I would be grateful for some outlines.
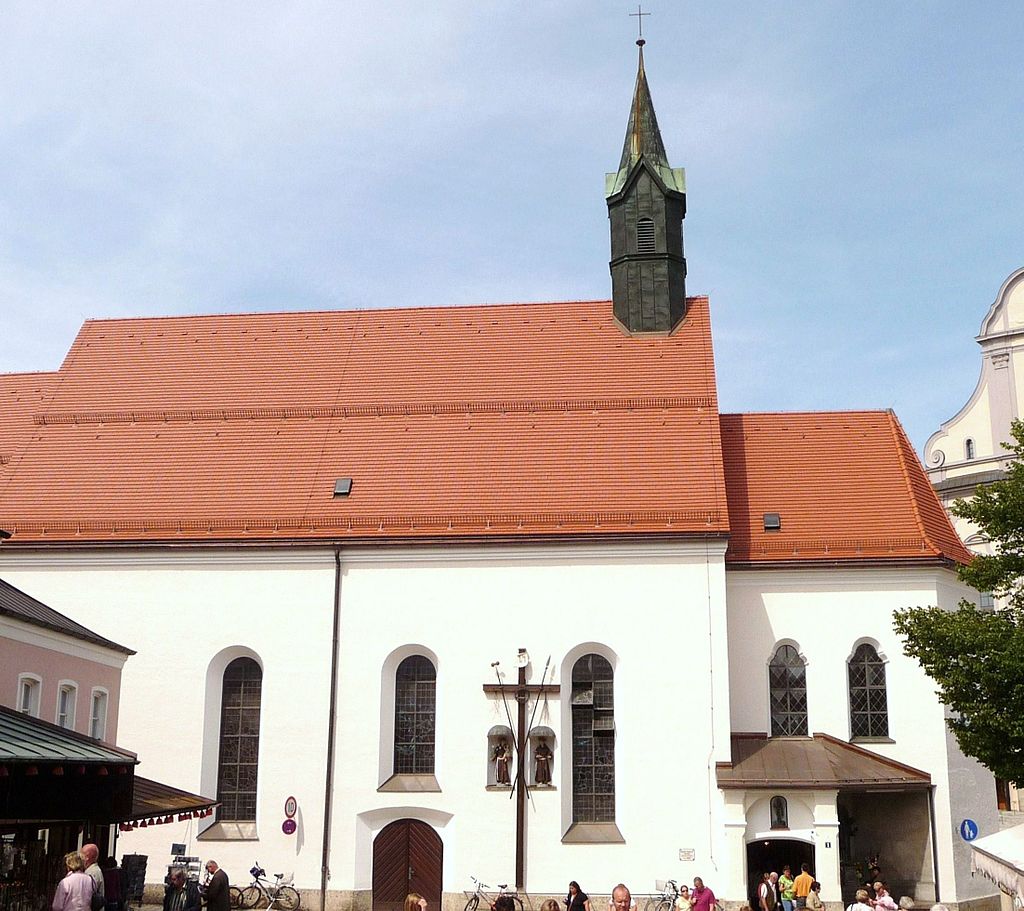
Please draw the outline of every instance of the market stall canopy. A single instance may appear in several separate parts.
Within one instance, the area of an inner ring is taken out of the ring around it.
[[[121,823],[121,830],[125,830],[146,825],[154,825],[172,821],[176,816],[179,821],[189,818],[200,818],[210,814],[218,801],[188,792],[144,777],[135,775],[131,815],[115,820]]]
[[[65,822],[87,820],[104,823],[119,822],[126,828],[172,821],[173,817],[190,818],[208,816],[217,801],[133,774],[138,760],[135,753],[0,705],[0,822]]]
[[[138,760],[134,753],[0,705],[0,822],[55,822],[81,820],[108,821],[123,817],[131,808],[134,769]]]
[[[997,884],[1004,891],[1014,896],[1018,907],[1024,904],[1024,825],[1019,825],[978,839],[970,844],[972,851],[972,872],[979,872]]]

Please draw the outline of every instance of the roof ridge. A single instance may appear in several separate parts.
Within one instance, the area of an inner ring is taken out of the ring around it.
[[[929,534],[918,504],[916,494],[907,463],[904,447],[906,440],[902,427],[892,409],[888,409],[887,412],[902,475],[906,484],[914,517],[922,535],[922,539],[928,543],[935,554],[940,555],[944,552],[937,546]]]
[[[864,408],[859,409],[813,410],[776,410],[733,412],[721,412],[721,417],[741,417],[786,416],[828,416],[851,415],[885,415],[892,410],[887,408],[880,408],[874,409]]]
[[[340,307],[319,309],[220,311],[205,313],[159,314],[135,316],[105,317],[88,318],[83,323],[83,328],[87,325],[177,320],[267,317],[382,313],[397,313],[426,312],[519,307],[544,307],[589,304],[606,304],[611,307],[612,301],[607,298],[570,298],[543,300],[425,304],[409,306],[371,307]],[[686,301],[709,301],[709,294],[687,295]]]

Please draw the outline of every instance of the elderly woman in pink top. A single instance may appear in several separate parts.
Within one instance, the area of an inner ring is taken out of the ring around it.
[[[85,864],[81,855],[77,851],[66,854],[64,860],[68,871],[65,877],[58,884],[52,905],[52,911],[91,911],[91,900],[94,888],[94,883],[92,878],[84,872]]]

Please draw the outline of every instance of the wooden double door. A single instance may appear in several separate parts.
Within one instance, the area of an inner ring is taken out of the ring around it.
[[[402,911],[407,893],[417,892],[429,902],[429,911],[440,911],[442,887],[443,846],[440,838],[431,826],[419,820],[403,819],[391,823],[379,832],[373,843],[372,896],[373,911]]]

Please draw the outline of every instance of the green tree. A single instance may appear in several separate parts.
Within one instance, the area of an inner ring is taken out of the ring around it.
[[[948,723],[962,751],[984,763],[998,778],[1024,783],[1024,423],[1015,420],[1010,431],[1014,441],[1006,446],[1013,456],[1005,478],[977,490],[974,499],[956,501],[952,513],[973,522],[984,537],[994,545],[992,555],[980,555],[959,570],[961,580],[980,591],[992,592],[1002,603],[997,610],[982,609],[964,600],[954,612],[935,607],[902,609],[894,614],[895,630],[905,638],[905,652],[918,660],[927,674],[937,683],[940,698],[954,712]]]

